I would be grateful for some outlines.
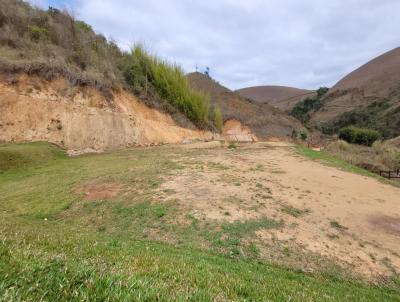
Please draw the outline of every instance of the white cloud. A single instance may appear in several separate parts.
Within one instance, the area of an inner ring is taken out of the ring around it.
[[[154,52],[170,60],[179,62],[188,71],[193,71],[197,63],[200,67],[210,66],[213,76],[231,88],[238,88],[250,85],[272,84],[293,86],[305,88],[314,88],[324,85],[332,85],[344,75],[361,64],[378,55],[399,45],[398,34],[400,23],[397,13],[400,9],[400,0],[333,0],[329,1],[311,0],[205,0],[199,1],[177,0],[111,0],[78,0],[74,7],[76,14],[108,37],[113,37],[125,50],[136,41],[143,42]]]

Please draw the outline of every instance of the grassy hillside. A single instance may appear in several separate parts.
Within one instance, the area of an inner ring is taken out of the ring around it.
[[[276,108],[268,104],[260,103],[250,99],[247,99],[221,85],[213,79],[201,73],[192,73],[187,75],[190,83],[193,88],[198,91],[211,95],[211,104],[220,108],[222,113],[223,120],[226,121],[231,119],[238,120],[242,123],[247,126],[260,138],[265,138],[271,136],[283,137],[292,135],[293,130],[300,131],[303,127],[297,120]]]
[[[381,133],[384,138],[392,138],[400,135],[400,77],[399,73],[400,65],[400,48],[396,48],[372,60],[351,73],[338,82],[329,92],[319,107],[308,112],[311,118],[311,123],[315,125],[324,132],[328,134],[336,133],[340,128],[351,125],[359,127],[375,129]]]
[[[20,0],[2,0],[0,4],[0,69],[6,80],[11,84],[18,80],[18,75],[24,73],[31,75],[38,75],[48,80],[64,77],[74,86],[90,86],[96,88],[112,103],[113,90],[124,89],[129,90],[147,104],[169,113],[183,126],[190,126],[190,121],[199,127],[213,127],[209,119],[208,97],[191,89],[181,69],[176,65],[168,63],[145,51],[142,47],[138,46],[128,53],[121,51],[115,43],[96,33],[91,26],[82,21],[76,20],[68,13],[51,7],[46,11],[33,8],[28,4]]]
[[[106,154],[66,158],[51,145],[41,143],[0,147],[14,154],[33,154],[30,165],[26,159],[23,169],[17,164],[0,174],[0,280],[0,301],[41,300],[49,301],[80,300],[213,301],[217,300],[228,301],[398,301],[400,293],[394,285],[377,286],[349,279],[335,272],[312,274],[277,266],[261,260],[249,242],[251,233],[261,228],[279,228],[281,223],[270,219],[245,223],[227,223],[223,225],[207,225],[189,215],[182,222],[174,200],[160,200],[156,193],[164,179],[173,171],[181,168],[178,160],[183,155],[171,147],[129,150]],[[83,184],[100,186],[103,182],[121,186],[119,197],[88,199],[75,189]],[[193,158],[198,150],[187,150],[185,155]],[[0,162],[19,162],[2,158]]]

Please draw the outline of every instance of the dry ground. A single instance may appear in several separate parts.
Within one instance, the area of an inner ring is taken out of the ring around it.
[[[283,223],[283,227],[278,229],[258,230],[256,234],[257,246],[265,258],[274,258],[271,251],[271,242],[281,244],[285,251],[300,251],[320,255],[333,260],[344,267],[368,277],[391,274],[400,271],[400,189],[371,178],[339,170],[311,160],[297,154],[294,147],[285,143],[258,143],[234,149],[220,148],[217,143],[202,144],[177,147],[177,154],[180,148],[200,149],[195,153],[188,153],[180,158],[179,162],[184,168],[166,176],[160,190],[161,199],[165,194],[177,201],[183,213],[191,215],[200,221],[215,221],[220,222],[251,221],[257,219],[272,218]]]

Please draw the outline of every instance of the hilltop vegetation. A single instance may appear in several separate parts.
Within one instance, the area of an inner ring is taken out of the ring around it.
[[[185,126],[190,126],[189,120],[197,126],[203,128],[214,128],[213,123],[209,117],[214,115],[209,109],[207,95],[192,90],[188,84],[183,72],[179,66],[167,62],[147,52],[140,46],[134,47],[131,52],[122,52],[115,43],[96,33],[91,26],[82,21],[76,20],[71,14],[51,7],[46,11],[34,8],[20,0],[5,0],[0,3],[0,63],[1,71],[6,77],[10,84],[16,80],[15,75],[26,73],[30,75],[38,75],[48,80],[64,77],[70,81],[71,85],[84,86],[90,86],[100,91],[108,99],[112,101],[114,91],[121,89],[129,90],[147,104],[169,113],[181,124]]]

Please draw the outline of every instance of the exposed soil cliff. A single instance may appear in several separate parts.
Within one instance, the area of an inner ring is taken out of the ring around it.
[[[28,77],[22,74],[14,83],[9,83],[3,78],[0,82],[0,142],[48,141],[64,147],[71,153],[98,152],[130,146],[164,143],[178,143],[186,139],[212,139],[212,134],[208,132],[186,129],[178,126],[170,116],[148,107],[139,101],[132,95],[123,91],[115,92],[112,101],[108,100],[94,89],[73,87],[63,78],[48,82],[36,77]]]

